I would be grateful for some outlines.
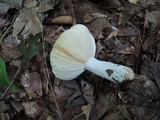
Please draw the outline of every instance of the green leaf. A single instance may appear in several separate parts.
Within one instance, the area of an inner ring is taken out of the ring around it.
[[[7,86],[9,86],[11,82],[8,78],[7,74],[6,69],[5,63],[1,57],[0,58],[0,85]],[[13,84],[11,88],[14,90],[20,90],[20,88]]]
[[[8,77],[7,79],[6,68],[5,63],[1,57],[0,60],[0,85],[8,86],[9,82]]]
[[[21,43],[17,46],[19,50],[23,55],[25,63],[26,63],[34,56],[38,53],[43,50],[43,44],[41,44],[37,45],[37,41],[41,36],[41,34],[36,34],[35,36],[31,35],[29,38],[28,43],[28,47],[26,46],[23,40],[21,40]],[[45,47],[49,44],[45,43]]]

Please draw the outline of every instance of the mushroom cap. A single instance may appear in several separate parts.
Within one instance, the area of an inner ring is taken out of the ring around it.
[[[83,71],[84,73],[84,68],[86,63],[89,59],[90,58],[95,56],[96,47],[94,38],[93,37],[86,26],[80,24],[76,24],[68,30],[64,31],[59,37],[57,41],[56,41],[50,54],[50,61],[52,68],[52,70],[56,77],[63,80],[71,80],[75,78],[81,74]]]

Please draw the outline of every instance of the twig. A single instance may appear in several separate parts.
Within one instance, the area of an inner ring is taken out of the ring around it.
[[[0,45],[3,41],[3,39],[8,32],[12,26],[12,23],[3,34],[1,38],[0,39]]]
[[[11,24],[3,34],[1,38],[0,39],[0,45],[3,41],[3,39],[8,32],[11,28],[13,26],[14,22],[16,19],[18,15],[16,15],[13,19]]]
[[[63,120],[61,114],[59,107],[57,102],[55,93],[53,87],[51,83],[52,83],[50,78],[48,69],[46,57],[45,48],[45,43],[44,39],[43,35],[44,37],[43,33],[44,32],[41,33],[42,39],[43,51],[43,55],[46,68],[47,75],[46,77],[46,74],[44,74],[46,78],[50,84],[49,84],[51,88],[51,90],[55,103],[56,109],[57,107],[57,112],[60,118],[60,120]],[[42,2],[39,0],[40,4],[40,8],[42,6]],[[40,18],[41,24],[42,22],[42,18]]]
[[[70,120],[75,120],[76,119],[82,115],[88,112],[89,112],[89,114],[91,109],[90,109],[88,110],[87,110],[83,112],[76,116],[72,119]],[[90,118],[88,116],[87,120]]]
[[[9,91],[13,84],[15,80],[15,79],[19,73],[21,69],[21,66],[20,66],[17,71],[13,78],[12,78],[11,82],[3,94],[1,95],[0,100],[2,100],[7,93]]]

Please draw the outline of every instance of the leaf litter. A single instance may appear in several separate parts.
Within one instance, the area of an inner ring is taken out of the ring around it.
[[[0,56],[4,59],[6,66],[6,70],[9,76],[12,71],[19,68],[23,65],[16,77],[14,82],[20,86],[23,91],[19,92],[10,90],[0,103],[2,107],[0,112],[1,118],[22,119],[36,119],[40,120],[49,119],[57,120],[61,119],[68,120],[74,119],[79,120],[93,120],[108,119],[106,120],[131,119],[153,119],[158,120],[160,117],[159,109],[160,103],[159,104],[160,78],[159,74],[160,48],[160,37],[159,6],[160,4],[158,0],[139,0],[119,1],[121,0],[98,1],[94,0],[82,1],[74,0],[61,1],[55,0],[56,1],[46,0],[40,2],[36,0],[24,0],[20,2],[13,0],[7,1],[1,0],[0,3],[0,28],[2,31],[0,35],[4,39],[0,45]],[[96,41],[97,49],[96,57],[100,59],[126,65],[132,68],[137,75],[134,81],[117,85],[98,77],[90,72],[86,71],[77,78],[71,81],[62,81],[56,78],[52,73],[49,62],[49,54],[51,49],[59,35],[66,29],[70,28],[74,23],[81,23],[87,26],[93,35]],[[4,93],[6,87],[0,86],[0,96]],[[43,36],[40,35],[39,39],[33,39],[38,33],[43,33]],[[12,28],[7,31],[6,27],[8,27],[5,22],[9,22],[7,24],[12,26]],[[44,47],[44,40],[50,44],[46,47]],[[22,64],[24,59],[28,60],[26,64]],[[8,18],[16,18],[14,22]],[[51,82],[47,80],[51,77]],[[51,86],[53,86],[53,91],[51,90]],[[55,93],[55,97],[53,96],[53,92]],[[16,48],[18,44],[19,49]]]

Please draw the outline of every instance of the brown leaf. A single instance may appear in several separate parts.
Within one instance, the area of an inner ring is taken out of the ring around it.
[[[148,76],[148,77],[156,82],[160,90],[160,73],[159,75],[160,67],[160,63],[146,63],[142,65],[141,70],[142,74]]]
[[[94,12],[96,13],[90,13],[92,14],[86,13],[84,16],[84,21],[85,23],[90,22],[93,20],[97,19],[98,18],[107,18],[107,15],[102,14],[98,12]]]
[[[12,101],[10,102],[14,109],[19,113],[23,110],[23,107],[22,102]]]
[[[153,30],[156,30],[160,28],[160,11],[156,11],[158,10],[155,11],[147,12],[145,18],[145,24],[144,22],[145,26],[145,27],[150,28]]]
[[[39,101],[30,101],[28,102],[23,102],[24,109],[27,116],[28,115],[30,117],[34,118],[41,115],[43,111],[43,106],[39,105],[38,102]]]
[[[24,87],[29,96],[30,99],[37,96],[37,94],[40,96],[42,96],[42,86],[41,79],[40,75],[36,72],[29,73],[29,71],[28,71],[23,75],[22,76],[21,83]]]
[[[74,24],[75,22],[75,18],[74,18],[70,16],[61,16],[54,18],[51,22],[51,23],[56,24]]]
[[[5,62],[9,62],[9,61],[17,59],[22,56],[22,55],[15,46],[14,46],[10,44],[2,43],[4,44],[1,44],[2,51],[0,51],[0,55],[4,60]]]

